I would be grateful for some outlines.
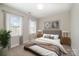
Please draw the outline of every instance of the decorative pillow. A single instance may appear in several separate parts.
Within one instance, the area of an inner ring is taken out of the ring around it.
[[[55,39],[59,39],[59,35],[49,34],[43,34],[43,38]]]
[[[50,38],[51,35],[49,34],[43,34],[43,38]]]
[[[54,39],[54,35],[52,38],[50,35],[49,39]]]
[[[53,39],[59,39],[59,35],[57,35],[51,34],[50,38]]]

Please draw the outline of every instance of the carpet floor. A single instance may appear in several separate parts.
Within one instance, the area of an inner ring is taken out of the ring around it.
[[[8,53],[8,56],[34,56],[36,55],[27,50],[26,51],[22,48],[24,48],[24,45],[21,45],[13,48],[10,48],[7,53]]]

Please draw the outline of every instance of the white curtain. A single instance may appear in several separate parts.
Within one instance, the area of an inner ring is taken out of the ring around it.
[[[30,34],[32,34],[36,33],[36,20],[31,18],[29,21],[29,28],[30,32],[29,30]]]

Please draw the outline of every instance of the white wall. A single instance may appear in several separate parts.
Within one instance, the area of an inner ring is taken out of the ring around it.
[[[71,38],[72,44],[71,44],[73,51],[74,49],[75,54],[79,56],[79,4],[74,4],[71,11]]]
[[[3,14],[0,8],[0,29],[3,29],[4,28],[4,24],[2,23],[4,22],[3,18]]]
[[[48,17],[42,18],[41,17],[38,21],[39,24],[38,29],[39,29],[43,30],[44,28],[44,22],[49,21],[59,20],[60,22],[60,28],[61,30],[70,32],[70,12],[71,11],[67,12],[68,11],[64,12],[54,15]]]
[[[29,41],[29,27],[28,23],[29,23],[28,15],[26,16],[24,16],[23,23],[23,43],[25,43]]]

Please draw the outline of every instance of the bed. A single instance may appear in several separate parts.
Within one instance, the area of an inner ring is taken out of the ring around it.
[[[58,35],[59,35],[58,38],[54,38],[54,40],[50,39],[46,37],[47,38],[43,37],[42,37],[35,39],[35,41],[25,45],[24,48],[26,50],[28,50],[33,53],[39,56],[74,56],[74,53],[69,53],[71,52],[69,51],[74,52],[68,49],[69,50],[64,49],[67,47],[64,48],[62,44],[61,46],[61,42],[60,44],[62,36],[62,31],[60,30],[43,30],[44,35],[45,34],[47,34],[51,35],[49,34],[53,35],[51,34]]]

